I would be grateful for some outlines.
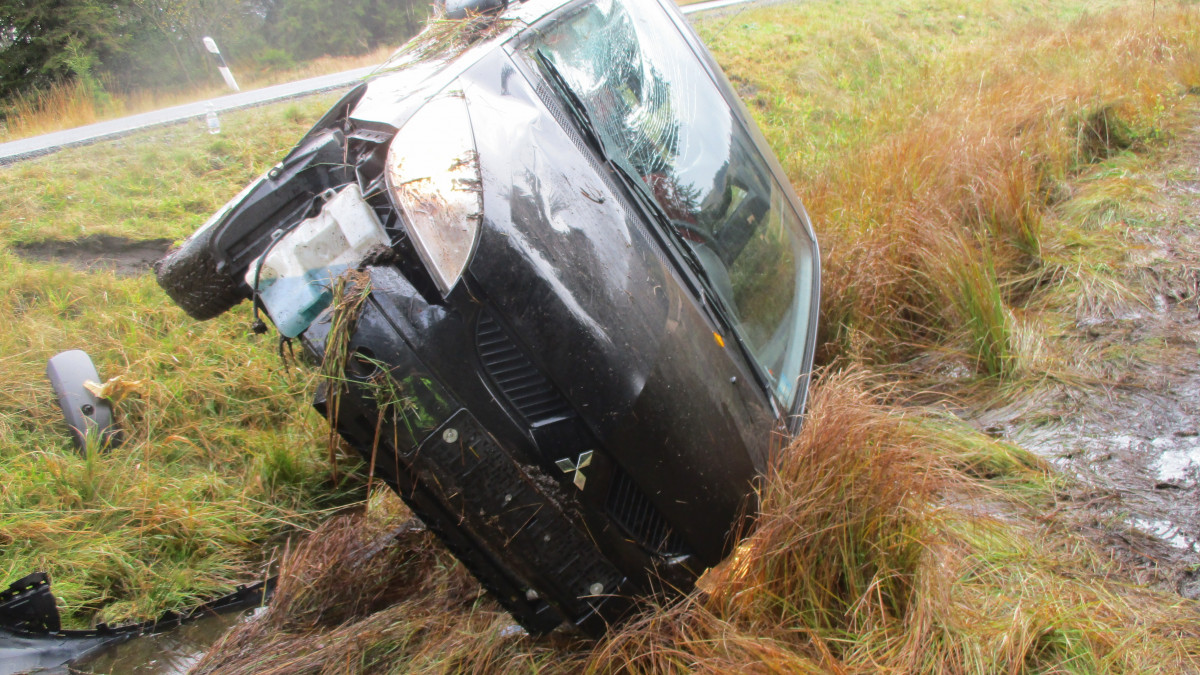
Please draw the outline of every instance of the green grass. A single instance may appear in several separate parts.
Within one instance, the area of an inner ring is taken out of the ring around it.
[[[0,475],[0,577],[10,581],[32,570],[49,570],[70,626],[150,616],[258,575],[273,537],[315,525],[323,510],[354,499],[351,488],[333,485],[323,455],[324,423],[308,406],[310,372],[281,364],[273,338],[253,336],[247,311],[237,310],[212,322],[195,323],[170,303],[149,274],[130,279],[26,261],[12,253],[12,244],[101,233],[141,238],[186,236],[244,184],[275,161],[331,102],[321,99],[226,115],[222,136],[210,136],[197,125],[187,125],[58,154],[1,171],[0,195],[6,227],[0,234],[0,319],[7,327],[0,337]],[[79,348],[90,352],[103,378],[121,375],[145,384],[116,408],[129,442],[108,453],[81,457],[71,445],[44,371],[47,358],[60,351]]]
[[[1200,80],[1200,23],[1194,3],[1123,1],[816,0],[725,14],[701,24],[700,31],[743,96],[812,214],[823,252],[822,360],[884,371],[889,381],[928,383],[920,358],[938,362],[940,388],[1010,397],[1023,383],[1084,378],[1067,362],[1079,352],[1067,333],[1078,317],[1136,294],[1149,280],[1129,271],[1128,231],[1158,226],[1146,170],[1193,117]],[[519,670],[671,672],[777,668],[780,672],[1172,672],[1194,666],[1200,654],[1193,603],[1133,585],[1107,554],[1074,531],[1058,500],[1065,481],[1037,459],[938,415],[888,406],[909,390],[875,390],[872,377],[851,373],[822,377],[802,439],[788,448],[765,487],[761,525],[732,560],[710,573],[701,592],[644,614],[600,644],[521,641],[499,633],[510,621],[427,535],[407,539],[383,558],[404,588],[369,586],[358,599],[298,583],[261,635],[252,626],[228,639],[235,660],[213,657],[205,668],[420,672]],[[252,576],[279,537],[311,527],[331,508],[362,496],[361,481],[336,486],[325,457],[326,430],[306,401],[312,372],[281,365],[272,339],[253,336],[243,309],[204,324],[186,319],[147,277],[128,279],[24,261],[11,253],[13,244],[94,234],[181,238],[286,150],[329,102],[329,98],[223,116],[223,136],[211,138],[195,124],[72,151],[0,171],[0,316],[11,328],[0,337],[0,568],[7,579],[48,568],[73,624],[146,616]],[[48,356],[77,346],[90,350],[105,378],[121,373],[147,384],[118,407],[131,442],[109,454],[80,457],[70,446],[42,373]],[[333,522],[290,560],[298,579],[321,580],[388,527],[377,519],[364,525]],[[322,624],[322,603],[346,601],[353,608]],[[956,367],[970,375],[947,385],[942,374]]]
[[[1034,291],[1079,274],[1078,248],[1119,247],[1119,233],[1096,231],[1096,221],[1115,222],[1114,213],[1130,186],[1115,178],[1103,193],[1074,199],[1075,186],[1099,164],[1162,147],[1187,111],[1200,80],[1197,69],[1200,26],[1194,5],[1183,3],[1114,2],[965,2],[958,0],[879,0],[872,2],[817,2],[750,10],[702,23],[701,32],[770,140],[816,224],[824,253],[822,354],[825,361],[845,357],[886,366],[935,348],[988,377],[1010,380],[1028,375],[1030,361],[1045,365],[1053,359],[1013,351],[1040,340],[1014,340],[1015,321]],[[1071,209],[1091,211],[1082,221]]]
[[[0,242],[8,245],[46,239],[72,239],[91,234],[110,234],[141,238],[165,237],[182,240],[239,190],[277,161],[336,99],[328,94],[299,101],[222,115],[223,134],[206,134],[201,120],[104,143],[66,151],[3,169],[0,191],[5,226],[0,233]]]
[[[720,673],[739,671],[800,673],[859,672],[1031,673],[1186,672],[1200,659],[1200,632],[1195,628],[1196,605],[1171,593],[1135,587],[1116,563],[1076,532],[1070,519],[1059,515],[1059,492],[1070,485],[1036,457],[971,430],[952,418],[888,407],[865,371],[824,372],[814,389],[810,415],[798,439],[782,451],[764,485],[758,526],[729,559],[704,575],[698,591],[665,606],[651,606],[597,642],[560,637],[532,641],[503,632],[512,622],[426,534],[411,532],[365,561],[361,553],[406,515],[393,496],[380,492],[368,516],[332,521],[284,561],[294,579],[263,617],[232,630],[198,667],[197,673],[387,672]],[[361,586],[325,588],[350,563],[372,570]],[[404,577],[397,583],[381,581],[389,575]]]

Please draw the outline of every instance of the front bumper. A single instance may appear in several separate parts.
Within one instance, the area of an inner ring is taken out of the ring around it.
[[[596,452],[586,472],[585,490],[579,490],[575,472],[565,473],[549,459],[565,452],[576,458],[594,444],[580,418],[546,379],[531,369],[531,362],[484,309],[471,318],[427,302],[394,267],[369,267],[371,292],[358,317],[349,347],[344,391],[334,407],[327,392],[317,396],[316,407],[372,465],[373,473],[388,483],[476,574],[530,629],[551,630],[566,619],[595,634],[626,611],[633,596],[687,583],[702,569],[683,538],[664,521],[649,499],[606,452]],[[330,324],[328,311],[302,337],[306,349],[321,360]],[[506,387],[498,387],[490,377],[509,374]]]

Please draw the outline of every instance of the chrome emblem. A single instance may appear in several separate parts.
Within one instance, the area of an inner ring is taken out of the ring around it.
[[[576,462],[572,462],[569,458],[560,459],[556,461],[556,465],[563,473],[574,474],[573,479],[573,483],[578,489],[583,490],[586,483],[586,477],[583,472],[583,469],[589,466],[595,451],[589,450],[580,454]]]

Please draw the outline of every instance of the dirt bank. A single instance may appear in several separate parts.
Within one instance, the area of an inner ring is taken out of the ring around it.
[[[84,271],[110,270],[121,276],[135,276],[149,272],[151,264],[163,256],[173,243],[171,239],[151,239],[143,240],[107,235],[94,235],[72,240],[50,240],[14,246],[15,252],[28,259],[40,261],[59,262]]]

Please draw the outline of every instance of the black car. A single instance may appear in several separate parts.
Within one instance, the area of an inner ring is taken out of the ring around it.
[[[159,282],[191,316],[204,320],[252,297],[284,337],[297,338],[331,377],[314,404],[527,630],[540,634],[568,622],[596,635],[624,614],[637,596],[688,590],[698,574],[728,554],[755,511],[753,488],[771,453],[798,425],[812,363],[819,288],[819,259],[812,227],[771,152],[714,61],[670,0],[528,0],[464,19],[459,40],[473,44],[450,55],[419,42],[341,100],[286,157],[156,266]]]

